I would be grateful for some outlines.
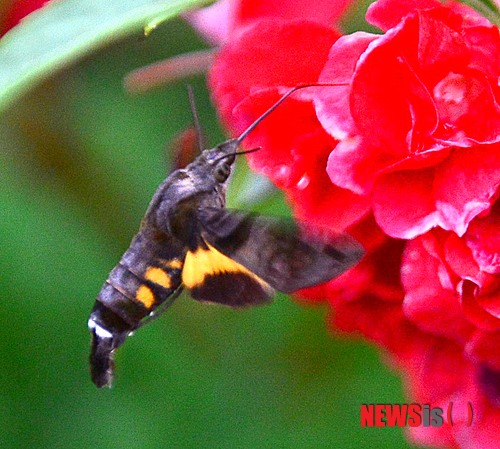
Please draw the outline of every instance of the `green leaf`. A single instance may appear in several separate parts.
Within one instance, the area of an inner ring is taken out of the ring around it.
[[[461,2],[469,6],[474,9],[495,25],[500,26],[500,13],[498,8],[494,1],[490,0],[461,0]]]
[[[62,0],[51,2],[45,7],[28,16],[21,24],[10,31],[0,41],[0,111],[6,108],[21,94],[55,72],[95,49],[139,30],[151,30],[151,24],[155,25],[187,9],[203,5],[207,0]]]

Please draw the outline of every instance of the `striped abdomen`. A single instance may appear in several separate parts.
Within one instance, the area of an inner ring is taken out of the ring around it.
[[[97,386],[110,385],[113,366],[113,351],[122,344],[129,333],[136,329],[141,321],[172,295],[181,286],[181,275],[185,251],[176,241],[166,236],[151,235],[147,230],[142,230],[136,236],[116,267],[112,271],[99,293],[89,319],[89,327],[93,334],[91,361],[92,377]]]

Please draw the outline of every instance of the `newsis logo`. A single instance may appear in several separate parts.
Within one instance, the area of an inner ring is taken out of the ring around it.
[[[360,408],[360,423],[361,427],[421,427],[439,427],[443,425],[446,420],[449,424],[453,426],[453,403],[450,402],[445,412],[442,407],[432,407],[428,404],[419,404],[415,403],[409,404],[362,404]],[[472,404],[468,401],[467,406],[467,426],[472,425],[473,415]]]

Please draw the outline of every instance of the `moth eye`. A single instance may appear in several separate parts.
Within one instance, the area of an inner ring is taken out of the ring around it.
[[[220,165],[217,168],[214,175],[216,180],[216,181],[221,183],[226,181],[229,176],[230,172],[230,167],[228,163],[225,162]]]

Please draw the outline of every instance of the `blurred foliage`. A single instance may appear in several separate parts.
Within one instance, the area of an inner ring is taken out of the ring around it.
[[[164,152],[173,136],[192,122],[184,82],[140,97],[128,97],[121,88],[122,76],[135,67],[203,46],[193,32],[180,21],[169,21],[145,39],[137,35],[94,54],[42,84],[1,116],[0,165],[0,250],[0,360],[0,448],[229,448],[408,448],[400,429],[361,429],[358,422],[361,403],[396,403],[404,401],[398,377],[381,364],[375,349],[360,342],[332,337],[325,324],[325,309],[301,306],[282,295],[271,306],[241,311],[199,304],[183,295],[161,319],[137,332],[117,353],[117,379],[112,390],[97,390],[88,378],[89,335],[85,324],[100,286],[129,243],[155,189],[167,172]],[[240,160],[230,197],[232,204],[261,211],[287,212],[277,192],[251,205],[245,204],[255,182]],[[203,123],[213,144],[223,140],[202,79],[192,79]]]
[[[207,3],[207,0],[66,0],[60,1],[46,2],[46,6],[40,9],[41,1],[24,12],[33,11],[22,19],[22,26],[16,26],[1,38],[0,50],[0,109],[13,102],[18,96],[58,70],[94,50],[140,30],[148,33],[161,23],[182,11]],[[0,17],[0,26],[4,23]]]

